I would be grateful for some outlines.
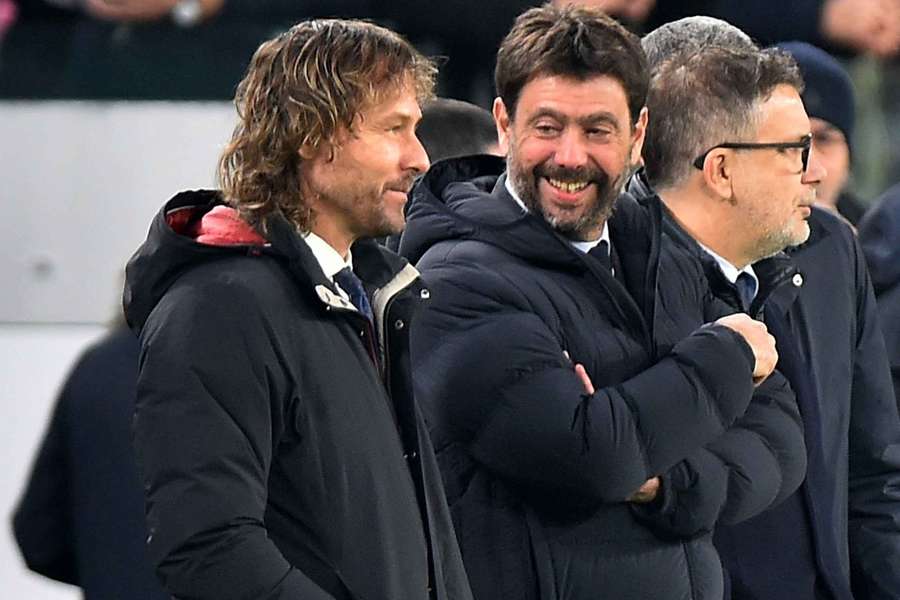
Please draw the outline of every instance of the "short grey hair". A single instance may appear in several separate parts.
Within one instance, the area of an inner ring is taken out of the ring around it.
[[[647,34],[641,40],[641,44],[647,57],[649,68],[653,70],[666,59],[695,53],[705,48],[716,47],[738,50],[752,50],[759,49],[747,33],[723,20],[707,16],[691,16],[667,23]]]
[[[776,86],[786,84],[802,91],[803,83],[795,61],[788,53],[775,49],[760,50],[744,32],[723,21],[707,17],[691,17],[665,25],[646,36],[641,42],[651,59],[651,81],[647,104],[650,116],[643,152],[646,174],[651,185],[658,190],[676,186],[691,175],[695,158],[710,148],[726,141],[752,141],[758,126],[759,105],[766,100]]]

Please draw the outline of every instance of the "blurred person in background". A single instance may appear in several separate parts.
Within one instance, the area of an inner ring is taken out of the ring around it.
[[[805,85],[802,95],[803,104],[810,119],[812,138],[812,150],[826,169],[826,174],[817,186],[816,205],[841,215],[854,225],[858,223],[865,211],[865,205],[847,189],[851,168],[851,142],[853,138],[855,118],[855,101],[853,84],[848,74],[837,60],[824,51],[804,42],[782,42],[777,46],[790,53],[798,63]]]
[[[476,154],[499,154],[497,136],[493,118],[489,111],[468,102],[445,98],[438,98],[425,104],[422,109],[422,119],[417,128],[416,133],[432,163],[448,158]]]
[[[825,169],[811,143],[811,126],[803,108],[799,72],[791,85],[777,85],[751,108],[732,98],[748,78],[737,69],[717,71],[715,59],[759,54],[749,36],[725,22],[707,18],[688,18],[659,27],[642,39],[653,73],[648,101],[650,117],[644,155],[646,172],[629,186],[639,196],[659,195],[669,210],[666,229],[671,240],[691,249],[703,263],[714,293],[756,314],[762,312],[778,344],[779,368],[792,383],[803,420],[808,458],[807,476],[800,490],[775,507],[742,523],[717,526],[714,539],[730,578],[730,598],[745,600],[860,600],[900,598],[900,447],[900,423],[869,276],[852,229],[842,219],[811,205]],[[795,63],[788,54],[779,60]]]
[[[859,237],[872,277],[884,336],[893,376],[894,389],[898,404],[900,404],[900,184],[892,187],[880,197],[860,223]]]
[[[415,177],[428,169],[427,155],[415,136],[421,102],[432,96],[435,66],[396,33],[368,22],[328,19],[302,22],[259,47],[235,97],[239,121],[219,163],[223,190],[182,191],[160,210],[146,241],[128,264],[124,300],[129,324],[142,338],[135,424],[135,448],[146,491],[149,554],[167,590],[176,597],[216,600],[271,599],[467,600],[471,598],[425,423],[412,396],[407,342],[412,318],[430,296],[414,267],[367,238],[400,232],[404,224],[403,207]]]
[[[81,587],[85,600],[164,600],[168,597],[154,574],[147,554],[143,491],[138,474],[131,439],[136,390],[139,344],[136,337],[120,319],[112,331],[80,356],[64,384],[13,519],[15,537],[28,568],[49,578]]]
[[[233,96],[235,82],[240,79],[254,50],[263,41],[284,30],[300,19],[320,16],[375,17],[382,13],[371,0],[145,0],[18,0],[21,6],[18,20],[10,29],[4,45],[4,60],[0,67],[0,98],[132,99],[163,100],[226,100]]]

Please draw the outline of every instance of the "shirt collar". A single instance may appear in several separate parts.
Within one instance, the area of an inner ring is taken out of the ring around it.
[[[352,270],[352,256],[349,249],[346,262],[337,251],[323,239],[312,232],[307,232],[303,237],[316,259],[326,277],[333,282],[335,274],[341,270],[348,267]]]
[[[597,240],[581,241],[567,240],[572,247],[584,253],[588,252],[596,246],[602,241],[606,242],[609,249],[611,245],[608,222],[605,222],[601,235]],[[507,173],[504,184],[508,193],[521,208],[526,213],[530,212],[513,187],[510,178]]]
[[[748,265],[740,270],[727,260],[708,247],[698,242],[702,249],[714,259],[725,277],[731,284],[736,284],[738,278],[741,273],[748,273],[754,282],[754,287],[753,296],[755,296],[759,289],[759,280],[753,269],[752,265]]]

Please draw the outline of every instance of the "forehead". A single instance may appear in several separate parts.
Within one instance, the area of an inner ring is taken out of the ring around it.
[[[771,94],[760,106],[759,113],[760,117],[758,133],[760,139],[766,138],[766,141],[787,141],[791,139],[802,137],[810,132],[810,122],[798,91],[790,85],[783,84],[775,87]]]
[[[361,121],[376,121],[393,118],[410,119],[417,121],[421,118],[421,111],[416,91],[411,82],[407,82],[399,87],[377,92],[374,96],[360,112]]]
[[[630,119],[627,98],[624,88],[618,79],[605,75],[600,75],[583,80],[564,76],[539,76],[529,81],[522,89],[516,106],[515,119],[527,119],[544,110],[549,110],[573,119],[584,116],[601,113],[607,113],[617,116],[624,124]]]

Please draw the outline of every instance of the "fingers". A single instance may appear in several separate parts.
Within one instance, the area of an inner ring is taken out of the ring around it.
[[[759,383],[769,376],[774,369],[778,359],[774,338],[769,333],[764,323],[757,321],[742,313],[736,313],[716,320],[716,324],[723,325],[740,334],[751,348],[755,361],[753,372],[754,383]]]
[[[627,498],[626,501],[634,503],[643,504],[651,502],[655,499],[658,493],[661,482],[658,476],[649,479],[636,491]]]
[[[583,365],[577,363],[574,368],[575,372],[578,376],[581,381],[587,395],[593,395],[595,391],[593,384]]]

